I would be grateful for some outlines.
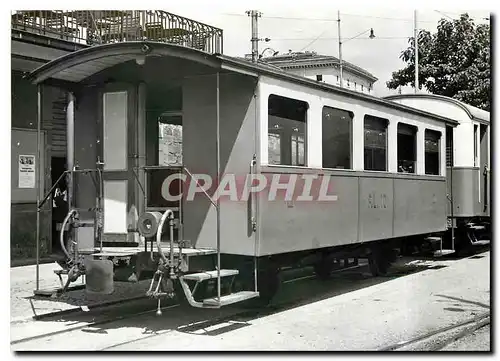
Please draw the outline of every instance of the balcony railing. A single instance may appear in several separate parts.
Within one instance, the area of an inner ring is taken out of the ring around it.
[[[180,45],[205,51],[209,53],[223,53],[223,30],[218,28],[160,10],[96,10],[92,11],[74,10],[34,10],[32,11],[15,11],[11,16],[12,29],[28,32],[81,44],[93,45],[129,41],[142,41],[146,40]]]

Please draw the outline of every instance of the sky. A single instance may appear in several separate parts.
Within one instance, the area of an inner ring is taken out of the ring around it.
[[[348,61],[367,70],[379,79],[374,85],[374,95],[383,96],[396,93],[396,90],[388,90],[385,84],[391,77],[392,72],[404,67],[405,63],[399,59],[401,52],[408,47],[408,38],[413,36],[414,23],[413,18],[414,12],[412,8],[390,8],[390,3],[378,2],[379,7],[352,6],[347,8],[348,2],[336,3],[343,7],[337,8],[333,2],[310,0],[306,2],[273,0],[245,2],[214,0],[209,3],[192,0],[185,0],[181,2],[170,2],[161,9],[224,29],[224,54],[232,56],[242,56],[251,53],[251,19],[245,14],[245,10],[258,10],[263,14],[259,21],[259,38],[271,38],[270,42],[259,42],[259,52],[269,47],[281,53],[291,51],[314,51],[320,54],[338,56],[338,34],[337,11],[340,11],[343,60]],[[430,8],[417,9],[418,28],[435,32],[440,18],[457,19],[461,13],[466,12],[479,23],[487,23],[491,12],[486,5],[482,8],[487,10],[473,9],[453,8],[449,6],[444,10],[434,10]],[[375,39],[368,39],[369,32],[351,40],[346,40],[370,29],[374,30]],[[412,92],[411,87],[404,87],[403,92]]]

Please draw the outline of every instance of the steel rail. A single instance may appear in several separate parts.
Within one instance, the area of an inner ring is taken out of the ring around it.
[[[102,325],[107,324],[126,319],[129,319],[144,315],[148,313],[156,311],[156,306],[146,309],[146,310],[130,314],[114,316],[115,317],[110,317],[97,321],[86,323],[85,324],[60,330],[50,332],[43,334],[31,336],[13,341],[9,344],[13,345],[53,336],[68,333],[90,327]],[[161,308],[166,309],[177,307],[181,304],[175,304],[173,305],[168,305]],[[135,298],[137,299],[143,299],[142,298]],[[151,298],[145,298],[149,300]],[[132,299],[132,301],[136,299]],[[74,311],[77,312],[77,310]]]
[[[484,326],[482,321],[489,319],[491,315],[490,310],[467,320],[440,328],[416,337],[412,339],[404,341],[399,342],[395,344],[378,349],[377,351],[394,351],[400,349],[404,347],[409,346],[443,333],[474,323],[481,325],[480,327]],[[450,338],[448,344],[456,340],[456,335]],[[462,335],[462,337],[473,332],[477,329],[473,327],[470,332]],[[440,344],[440,348],[444,347],[446,343]]]
[[[40,339],[51,336],[58,335],[80,330],[89,327],[112,323],[116,321],[133,318],[138,316],[142,316],[150,312],[155,312],[157,309],[156,305],[152,306],[146,310],[131,314],[115,316],[73,327],[67,329],[59,330],[44,334],[36,335],[12,341],[10,345],[13,345]],[[214,318],[213,321],[221,321],[228,317],[249,317],[252,315],[263,315],[277,312],[304,300],[301,299],[281,304],[271,308],[249,309],[243,311],[218,318]],[[104,304],[100,304],[90,308],[91,312],[99,308],[109,307],[128,302],[144,300],[151,300],[149,297],[143,296],[123,300],[113,301]],[[33,319],[38,320],[82,312],[80,307],[68,310],[58,311],[48,314],[36,316]],[[104,348],[107,349],[145,339],[140,338],[121,343]],[[307,277],[296,277],[283,283],[291,283],[301,281]],[[181,306],[180,302],[162,307],[160,308],[163,310]],[[363,265],[341,269],[332,272],[332,274],[357,268]],[[163,333],[147,336],[146,338],[158,336],[162,335]],[[315,274],[306,278],[315,278]],[[87,311],[81,315],[88,315]]]

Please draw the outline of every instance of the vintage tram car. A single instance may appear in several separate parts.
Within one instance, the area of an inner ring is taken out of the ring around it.
[[[467,131],[456,116],[401,104],[405,99],[382,99],[296,76],[269,66],[169,44],[149,42],[126,42],[91,47],[58,58],[32,72],[28,77],[38,86],[57,86],[68,91],[67,119],[69,199],[70,211],[61,232],[61,242],[68,257],[64,273],[68,273],[68,284],[84,273],[89,292],[113,292],[113,280],[130,281],[152,278],[148,295],[159,299],[181,293],[193,307],[214,308],[250,299],[269,300],[277,290],[279,269],[294,264],[314,264],[317,274],[327,276],[335,257],[368,257],[373,274],[385,273],[393,255],[393,249],[412,237],[420,240],[446,232],[448,213],[446,151],[448,128],[460,139]],[[462,189],[464,198],[454,200],[454,219],[462,215],[465,205],[474,206],[466,196],[468,182],[477,182],[477,177],[457,169],[453,187]],[[214,295],[200,295],[209,281],[216,282]],[[222,180],[237,190],[219,197]],[[461,156],[463,149],[455,148],[455,166],[464,165]],[[259,187],[257,179],[271,182]],[[459,174],[469,177],[458,182]]]
[[[452,248],[457,250],[470,249],[471,246],[482,245],[489,243],[491,238],[490,167],[490,114],[486,111],[469,105],[452,98],[429,94],[389,95],[386,99],[451,118],[458,122],[457,127],[446,127],[446,170],[448,202],[447,212],[448,218],[448,231],[445,236],[449,245],[454,241]]]

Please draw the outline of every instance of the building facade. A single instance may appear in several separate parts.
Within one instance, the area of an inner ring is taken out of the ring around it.
[[[173,43],[211,53],[223,53],[223,30],[160,10],[129,11],[125,10],[86,11],[76,10],[32,10],[28,11],[14,11],[11,16],[11,227],[11,261],[24,260],[36,257],[37,198],[43,200],[55,183],[67,168],[66,149],[66,116],[67,94],[59,89],[56,84],[41,87],[41,151],[38,157],[37,136],[38,116],[37,112],[38,88],[23,78],[27,74],[47,62],[74,51],[97,44],[143,40]],[[58,207],[58,202],[53,191],[40,208],[40,258],[59,253],[59,227],[66,214],[64,206]],[[176,157],[175,148],[179,132],[175,128],[162,130],[157,128],[158,148],[166,161]],[[64,194],[64,180],[55,186]],[[36,179],[40,180],[39,195],[36,190]],[[39,161],[41,170],[40,175],[35,174]]]
[[[285,54],[261,58],[260,61],[276,66],[290,73],[330,84],[340,86],[340,76],[339,59],[333,56],[321,55],[314,52],[290,52]],[[349,62],[343,61],[343,87],[352,90],[368,94],[373,94],[373,85],[378,79],[373,75],[367,71]]]

